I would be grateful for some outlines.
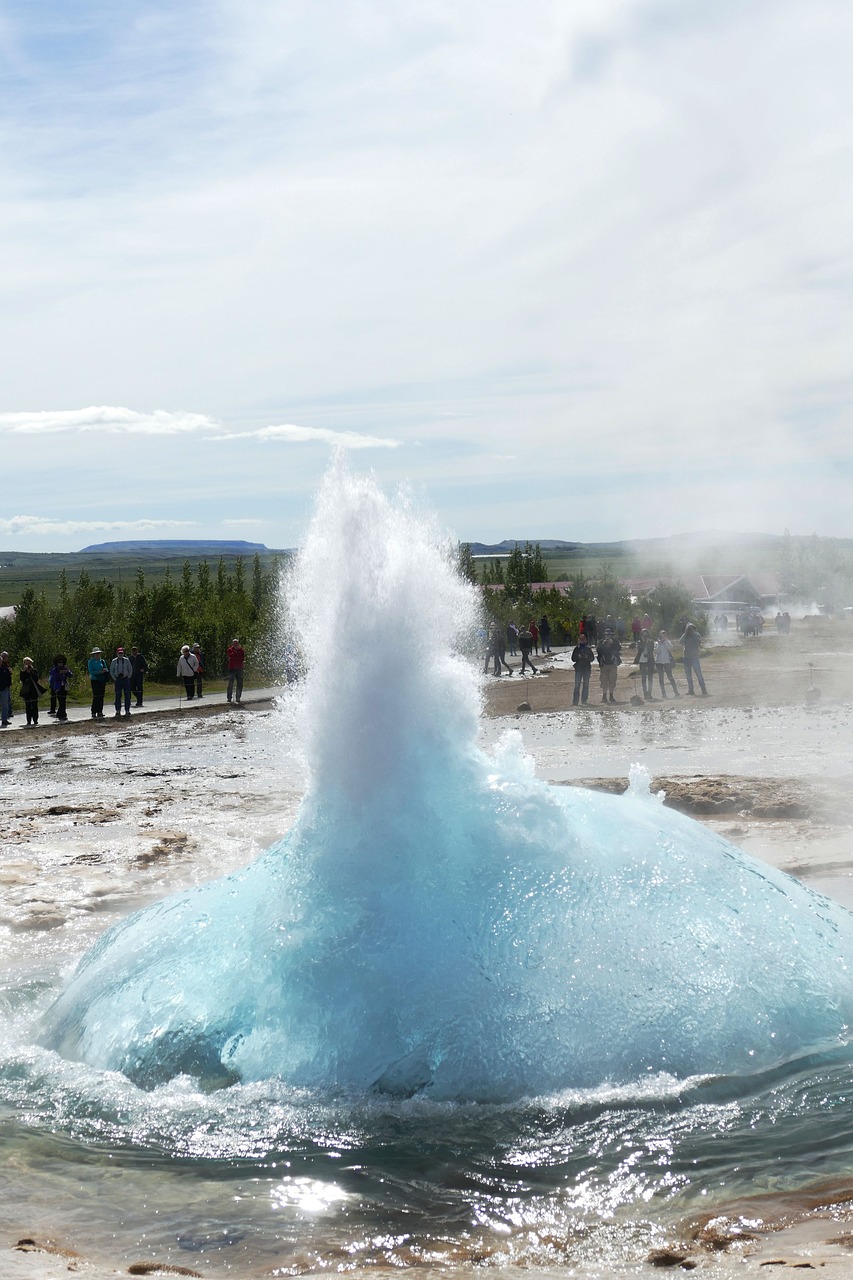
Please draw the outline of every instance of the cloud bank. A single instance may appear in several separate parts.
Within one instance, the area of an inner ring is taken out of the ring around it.
[[[329,7],[265,0],[160,0],[134,9],[91,0],[51,3],[6,6],[0,32],[8,72],[1,82],[0,343],[4,358],[0,427],[21,510],[53,510],[53,494],[82,485],[116,504],[127,493],[128,457],[79,447],[99,432],[150,445],[133,453],[134,494],[164,515],[189,513],[203,525],[257,506],[278,545],[295,545],[326,457],[320,448],[265,450],[262,465],[255,444],[341,444],[367,457],[385,484],[411,478],[462,537],[543,536],[609,538],[718,527],[850,534],[853,396],[849,333],[853,299],[852,7],[843,0],[793,5],[764,0],[690,4],[680,0],[543,0],[522,9],[506,0],[472,0],[463,6],[342,0]],[[41,405],[191,405],[193,412],[92,409],[46,413]],[[226,437],[247,447],[212,448]]]
[[[0,431],[24,435],[100,432],[112,434],[139,435],[171,435],[192,433],[210,429],[218,424],[203,414],[164,411],[140,412],[125,408],[108,406],[92,406],[87,408],[68,410],[46,410],[31,412],[0,412]]]
[[[308,427],[291,424],[283,424],[265,427],[252,431],[228,433],[212,438],[222,440],[239,440],[254,439],[264,442],[276,441],[295,444],[308,443],[322,443],[349,450],[376,449],[397,449],[402,442],[395,439],[359,433],[351,431],[340,431],[327,428]]]
[[[118,520],[112,521],[72,519],[65,520],[29,515],[18,515],[0,519],[0,536],[5,535],[15,537],[26,535],[44,536],[53,535],[65,536],[80,533],[126,531],[145,533],[166,529],[189,528],[195,525],[194,521],[159,519]]]

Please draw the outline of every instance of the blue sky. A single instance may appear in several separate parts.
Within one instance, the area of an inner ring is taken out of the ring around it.
[[[0,2],[0,326],[0,446],[3,462],[0,549],[49,550],[132,536],[242,537],[281,547],[298,543],[318,481],[336,443],[389,486],[409,481],[460,538],[543,537],[596,540],[713,529],[853,535],[853,237],[853,8],[839,0],[534,0],[530,3],[361,0],[52,3]]]

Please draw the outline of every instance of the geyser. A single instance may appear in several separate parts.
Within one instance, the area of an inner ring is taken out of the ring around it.
[[[847,1041],[852,1012],[853,915],[661,805],[639,787],[619,798],[543,785],[511,737],[493,760],[477,748],[477,674],[462,653],[478,608],[475,594],[453,571],[451,550],[404,497],[389,502],[371,479],[353,477],[337,466],[325,481],[289,593],[289,618],[298,625],[309,669],[302,692],[301,727],[311,777],[296,823],[287,836],[244,872],[167,899],[111,929],[88,955],[47,1015],[43,1041],[67,1057],[124,1073],[146,1087],[185,1072],[212,1084],[274,1077],[321,1094],[370,1088],[449,1099],[504,1100],[664,1072],[676,1077],[755,1072]]]

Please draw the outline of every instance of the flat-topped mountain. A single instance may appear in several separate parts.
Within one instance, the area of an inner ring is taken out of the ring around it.
[[[266,552],[270,550],[263,544],[241,540],[179,539],[177,540],[137,540],[113,541],[90,545],[81,549],[81,553],[137,552],[175,555],[184,552],[188,555],[210,554],[221,555],[227,554],[236,555],[258,552]]]

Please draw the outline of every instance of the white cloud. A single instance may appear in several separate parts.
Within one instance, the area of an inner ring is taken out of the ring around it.
[[[393,438],[381,437],[350,431],[340,431],[324,428],[309,427],[292,424],[283,424],[261,428],[253,431],[228,433],[210,438],[217,440],[239,440],[256,439],[262,441],[281,441],[289,443],[322,443],[352,450],[379,448],[394,449],[399,448],[402,442]]]
[[[323,460],[320,449],[268,451],[211,448],[207,438],[324,443],[374,451],[369,461],[391,484],[407,475],[439,495],[460,495],[453,513],[504,522],[514,483],[543,536],[572,536],[579,484],[590,497],[586,532],[605,538],[679,511],[679,521],[701,520],[709,473],[721,490],[744,481],[754,499],[732,506],[750,526],[790,523],[790,495],[809,465],[836,458],[839,476],[852,468],[849,321],[852,304],[853,7],[841,0],[799,6],[763,0],[688,5],[681,0],[545,0],[522,11],[508,0],[473,0],[464,6],[336,0],[333,15],[302,0],[176,0],[126,13],[96,0],[67,6],[6,6],[0,40],[15,73],[0,89],[0,246],[0,349],[5,360],[1,408],[39,402],[195,405],[216,416],[103,409],[0,415],[5,473],[14,476],[17,508],[42,511],[83,483],[92,499],[127,492],[128,458],[78,433],[115,431],[152,447],[134,449],[132,480],[147,502],[167,493],[173,509],[219,521],[265,491],[274,541],[294,543]],[[804,485],[793,507],[820,531],[850,529],[849,501],[824,482]],[[667,478],[667,510],[646,500],[652,473]],[[268,427],[294,416],[321,425]]]
[[[0,520],[0,535],[17,536],[42,535],[66,535],[79,533],[124,531],[135,532],[149,532],[154,530],[192,527],[198,522],[192,521],[161,519],[143,519],[132,521],[74,520],[62,520],[30,515],[19,515]]]
[[[87,432],[101,432],[114,434],[177,435],[208,430],[218,425],[214,420],[202,414],[159,410],[144,412],[114,406],[92,406],[87,408],[71,410],[51,410],[10,412],[0,413],[0,430],[18,434],[45,434]]]

